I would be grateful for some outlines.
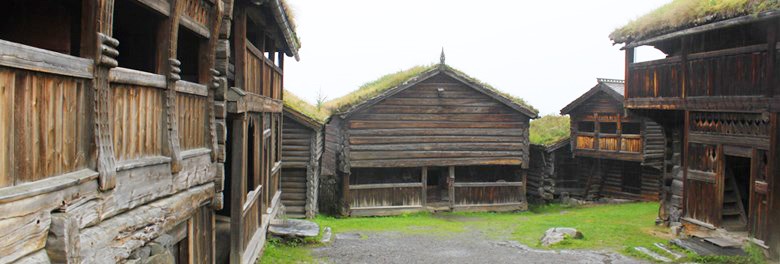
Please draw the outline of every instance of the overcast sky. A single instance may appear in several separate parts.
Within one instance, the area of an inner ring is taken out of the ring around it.
[[[638,1],[616,0],[517,1],[495,0],[466,1],[454,0],[370,0],[287,0],[293,9],[298,26],[297,32],[302,42],[300,62],[288,58],[285,64],[285,88],[311,102],[315,101],[320,90],[329,99],[339,97],[380,76],[418,65],[424,65],[439,62],[440,48],[444,47],[448,64],[499,89],[523,98],[539,110],[541,115],[557,112],[567,104],[595,85],[597,77],[622,79],[624,72],[624,53],[608,39],[608,35],[616,28],[662,5],[671,0],[644,0]]]

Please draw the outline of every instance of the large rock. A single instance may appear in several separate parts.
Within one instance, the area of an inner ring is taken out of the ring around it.
[[[319,226],[315,223],[310,221],[294,219],[287,219],[283,224],[275,225],[271,225],[268,230],[271,235],[280,237],[289,238],[296,238],[316,237],[319,233]]]
[[[571,238],[578,239],[584,238],[583,237],[582,233],[577,230],[573,228],[557,228],[551,228],[546,231],[544,235],[540,241],[543,246],[550,246],[562,242],[567,236]]]

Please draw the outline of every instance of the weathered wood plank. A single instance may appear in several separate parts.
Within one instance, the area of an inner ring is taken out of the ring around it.
[[[475,157],[473,158],[458,158],[436,159],[403,159],[382,161],[380,160],[352,161],[350,165],[354,168],[390,167],[409,167],[432,166],[458,166],[481,165],[522,165],[524,160],[514,157],[503,157],[485,158]]]
[[[523,157],[523,152],[519,151],[473,151],[454,150],[450,151],[369,151],[350,151],[350,158],[355,161],[362,160],[380,160],[401,159],[424,158],[447,158],[470,157],[515,157],[519,158]]]
[[[353,120],[349,122],[349,128],[354,129],[372,129],[395,128],[489,128],[494,129],[498,128],[521,129],[525,128],[529,125],[524,122],[468,122],[446,121],[427,122],[425,121],[373,121]]]
[[[355,151],[385,151],[424,150],[438,150],[442,151],[447,150],[459,151],[476,150],[504,150],[509,151],[521,149],[525,146],[525,144],[516,142],[496,142],[494,143],[459,143],[455,144],[445,143],[428,143],[406,144],[396,144],[374,145],[358,145],[350,146],[350,150]]]
[[[51,214],[47,211],[39,211],[32,214],[0,220],[0,250],[0,263],[8,263],[41,249],[45,246],[47,235],[51,221]]]
[[[525,138],[518,136],[468,136],[470,135],[460,136],[442,135],[440,136],[352,136],[349,138],[350,144],[355,145],[386,144],[420,143],[477,143],[500,142],[524,142]]]
[[[405,128],[403,129],[370,129],[350,130],[350,136],[465,136],[463,135],[474,136],[524,136],[525,134],[523,130],[515,129],[435,129],[413,128]]]
[[[23,69],[38,72],[75,77],[88,79],[93,78],[93,60],[76,57],[60,53],[37,48],[4,40],[0,40],[0,65],[19,69]]]

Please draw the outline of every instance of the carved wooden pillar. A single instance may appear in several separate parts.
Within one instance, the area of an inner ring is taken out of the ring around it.
[[[166,76],[167,84],[167,88],[165,94],[165,104],[167,136],[167,142],[165,154],[171,157],[171,170],[173,174],[181,171],[181,163],[182,159],[181,155],[177,115],[178,111],[176,101],[177,94],[175,89],[177,80],[178,82],[181,78],[179,74],[181,71],[180,67],[181,63],[177,58],[177,45],[179,22],[183,7],[186,2],[182,0],[172,0],[170,15],[161,26],[159,34],[161,40],[158,49],[160,52],[158,59],[158,73]]]
[[[94,129],[97,153],[97,162],[96,166],[99,173],[99,186],[101,190],[110,190],[116,186],[116,169],[112,135],[113,129],[109,114],[111,93],[110,89],[109,74],[110,69],[118,66],[117,58],[119,41],[111,37],[113,20],[114,0],[95,0],[95,9],[93,10],[95,18],[87,27],[93,26],[96,31],[95,37],[85,43],[94,43],[94,50],[84,53],[95,58],[95,65],[94,69],[95,75],[93,82],[95,105],[94,111],[95,125]]]

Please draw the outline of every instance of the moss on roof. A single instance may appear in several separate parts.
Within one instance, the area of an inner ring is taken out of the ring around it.
[[[436,70],[440,64],[432,64],[430,65],[419,65],[408,69],[385,75],[373,81],[363,85],[355,91],[346,95],[327,102],[325,107],[335,113],[342,113],[363,102],[377,96],[386,91],[398,86],[409,82],[429,71]],[[447,65],[443,65],[448,69],[467,79],[472,82],[476,83],[510,100],[515,103],[525,107],[538,114],[538,110],[521,98],[506,93],[495,88],[490,85],[468,75],[459,70]]]
[[[641,17],[630,22],[626,25],[617,29],[610,34],[610,38],[617,43],[624,43],[644,39],[687,28],[741,16],[757,14],[761,12],[780,9],[780,1],[776,0],[675,0]]]
[[[542,117],[531,121],[529,135],[531,143],[539,145],[548,146],[553,145],[569,137],[570,133],[570,120],[569,116],[553,115],[546,115]]]
[[[330,113],[326,111],[324,107],[319,108],[315,106],[310,104],[287,90],[284,90],[284,106],[294,110],[322,124],[329,117]]]
[[[281,0],[280,2],[283,10],[290,26],[291,27],[295,42],[296,42],[297,48],[301,48],[301,43],[300,39],[297,34],[297,25],[295,15],[295,13],[291,7],[287,0]]]

